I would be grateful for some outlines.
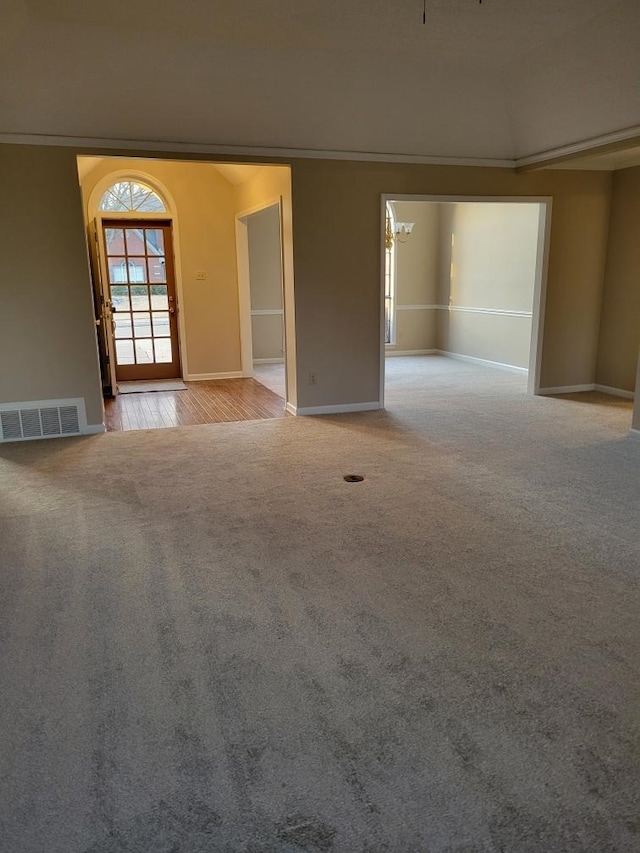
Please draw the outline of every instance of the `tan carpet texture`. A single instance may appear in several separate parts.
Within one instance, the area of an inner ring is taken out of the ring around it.
[[[640,439],[630,436],[630,404],[596,393],[556,399],[526,397],[523,377],[435,359],[389,360],[387,412],[177,428],[8,445],[0,447],[1,693],[0,852],[14,853],[572,853],[640,850]],[[350,472],[366,477],[360,484],[343,481]]]

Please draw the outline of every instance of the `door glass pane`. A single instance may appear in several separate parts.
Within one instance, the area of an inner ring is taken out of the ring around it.
[[[109,279],[110,283],[125,283],[129,280],[127,278],[126,259],[123,257],[111,257],[108,259],[109,273]]]
[[[104,228],[105,237],[106,251],[107,255],[124,255],[124,233],[122,228]]]
[[[168,293],[166,285],[158,285],[152,284],[150,288],[151,294],[151,304],[152,310],[168,310],[169,305],[168,302]]]
[[[128,338],[132,337],[132,330],[131,315],[128,313],[114,314],[115,330],[115,338]]]
[[[151,328],[150,313],[146,312],[133,313],[134,335],[138,338],[149,337],[151,334]]]
[[[165,257],[149,257],[148,262],[149,282],[153,284],[157,282],[159,283],[166,282]]]
[[[116,360],[118,365],[130,364],[134,363],[133,340],[115,340],[116,352]]]
[[[128,258],[128,264],[129,280],[131,284],[146,282],[147,280],[147,273],[145,260],[142,258]]]
[[[128,228],[126,231],[126,250],[128,255],[145,256],[144,230],[142,229]]]
[[[126,311],[130,309],[129,294],[129,289],[126,285],[122,286],[118,285],[119,286],[111,286],[111,299],[114,311]]]
[[[159,338],[155,340],[156,358],[156,362],[164,363],[168,363],[172,362],[172,347],[170,338]]]
[[[141,285],[132,285],[130,289],[131,293],[132,310],[149,310],[149,294],[148,287]]]
[[[153,312],[153,333],[154,337],[166,337],[170,335],[169,318],[169,312]]]
[[[162,229],[155,229],[149,228],[145,230],[146,234],[147,252],[148,256],[164,255],[164,237]]]
[[[153,354],[153,343],[151,339],[136,339],[135,343],[136,363],[140,364],[149,363],[153,363],[154,359]]]

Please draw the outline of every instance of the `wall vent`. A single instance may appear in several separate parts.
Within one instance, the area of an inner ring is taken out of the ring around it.
[[[0,441],[4,442],[79,435],[86,431],[86,413],[84,399],[72,399],[24,402],[20,403],[0,403]]]

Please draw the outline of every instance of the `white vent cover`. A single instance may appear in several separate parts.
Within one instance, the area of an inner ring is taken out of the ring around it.
[[[86,414],[84,398],[25,402],[21,403],[0,403],[0,441],[4,442],[75,435],[79,435],[86,431]]]

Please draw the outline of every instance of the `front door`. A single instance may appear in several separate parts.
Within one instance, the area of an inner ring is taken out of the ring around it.
[[[102,224],[113,320],[117,382],[169,379],[180,377],[175,278],[170,223],[166,221],[103,219]]]

